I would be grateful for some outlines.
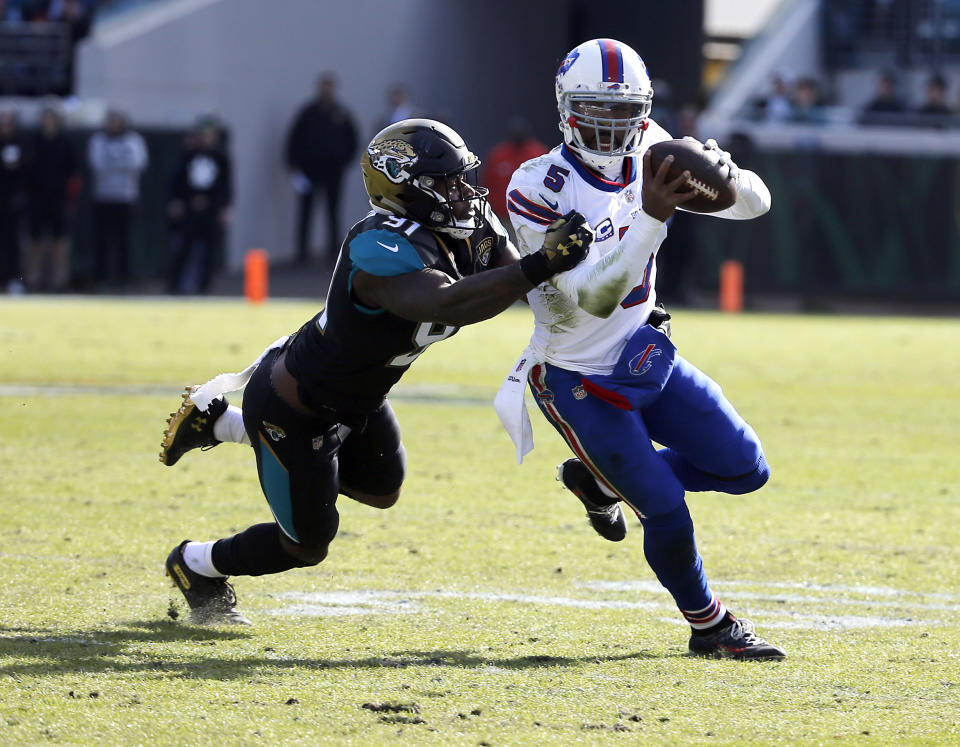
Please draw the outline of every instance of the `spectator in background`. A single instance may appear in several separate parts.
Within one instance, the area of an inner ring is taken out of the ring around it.
[[[21,245],[20,241],[21,219],[25,199],[24,190],[24,146],[18,130],[18,123],[16,115],[13,111],[0,111],[0,293],[4,290],[12,294],[21,293],[24,289],[20,266]]]
[[[81,184],[77,161],[71,145],[63,132],[62,120],[58,112],[48,107],[42,111],[40,129],[29,144],[26,177],[28,200],[29,234],[26,263],[26,284],[29,291],[49,290],[60,292],[68,291],[70,280],[70,238],[67,221],[74,215]]]
[[[514,171],[523,163],[547,152],[546,146],[534,137],[529,121],[522,117],[515,117],[510,121],[506,139],[492,148],[485,161],[482,178],[484,185],[489,189],[488,202],[505,227],[511,226],[507,211],[506,196],[506,188]]]
[[[223,146],[219,123],[211,117],[203,117],[199,122],[187,142],[171,181],[167,213],[174,239],[171,243],[173,251],[167,279],[167,291],[174,294],[207,293],[225,228],[229,221],[232,198],[232,169],[230,160]]]
[[[665,80],[661,78],[652,79],[653,90],[656,94],[650,116],[669,132],[673,133],[677,131],[677,113],[671,85]]]
[[[685,104],[678,109],[676,117],[676,130],[671,131],[674,137],[682,137],[686,136],[697,137],[698,133],[698,123],[700,112],[696,105],[690,104]]]
[[[925,86],[925,96],[920,106],[916,109],[916,113],[922,115],[923,119],[917,124],[936,127],[945,127],[951,124],[953,112],[947,102],[948,96],[948,81],[941,73],[934,73],[927,80]]]
[[[402,120],[422,116],[417,107],[411,102],[408,88],[403,83],[394,83],[387,89],[387,109],[381,116],[377,124],[376,133],[388,126]]]
[[[826,120],[825,114],[822,104],[819,85],[813,77],[801,77],[796,82],[793,93],[793,109],[791,121],[796,123],[823,124]]]
[[[124,286],[130,282],[131,228],[132,216],[139,201],[140,178],[148,163],[148,153],[143,137],[131,129],[126,114],[112,109],[107,115],[104,128],[90,136],[87,149],[87,162],[92,179],[92,196],[96,255],[95,272],[97,281]]]
[[[324,249],[331,267],[339,250],[340,235],[339,212],[342,179],[346,168],[352,161],[357,150],[357,131],[351,114],[337,99],[337,80],[331,73],[325,73],[318,78],[315,98],[299,111],[289,132],[286,145],[286,161],[294,190],[298,194],[297,261],[301,264],[307,264],[315,193],[321,191],[325,192],[327,213],[327,241]]]
[[[861,111],[859,119],[861,124],[891,124],[901,114],[905,111],[905,107],[897,92],[897,79],[895,73],[889,70],[884,70],[879,73],[876,80],[876,88],[874,96]]]
[[[785,71],[774,72],[770,82],[771,90],[764,103],[763,114],[763,120],[768,123],[780,123],[792,121],[794,114],[794,107],[792,95],[792,88],[794,84],[793,75]]]

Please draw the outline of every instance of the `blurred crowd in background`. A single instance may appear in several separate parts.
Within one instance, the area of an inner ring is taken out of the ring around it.
[[[0,95],[31,96],[49,94],[64,96],[71,95],[74,87],[74,62],[76,45],[89,34],[99,0],[0,0]]]
[[[905,91],[900,74],[893,68],[877,71],[872,98],[863,106],[853,111],[845,109],[839,115],[863,125],[947,128],[960,127],[960,92],[951,92],[949,79],[942,72],[932,71],[918,89]],[[795,123],[821,125],[828,124],[835,115],[830,110],[837,105],[835,99],[828,95],[820,81],[812,76],[795,76],[789,71],[777,71],[771,76],[768,95],[757,97],[753,102],[751,116],[755,119],[771,124]]]
[[[111,4],[102,0],[0,0],[0,96],[19,97],[0,101],[0,293],[142,290],[133,244],[147,209],[162,213],[164,256],[151,264],[150,280],[170,294],[208,293],[223,261],[225,235],[230,223],[233,189],[228,127],[215,113],[204,114],[187,133],[176,132],[175,157],[155,158],[156,137],[140,132],[128,113],[109,108],[99,129],[71,129],[62,105],[72,93],[74,45],[89,34],[97,13]],[[798,74],[782,67],[772,72],[741,115],[746,120],[777,125],[909,126],[942,129],[960,127],[960,89],[953,60],[960,60],[960,0],[822,0],[824,63],[822,75]],[[448,119],[440,101],[417,103],[405,82],[387,83],[383,108],[372,131],[360,131],[357,118],[339,98],[337,71],[321,72],[312,95],[291,115],[284,142],[266,143],[286,169],[297,204],[293,258],[296,264],[332,268],[342,234],[341,193],[345,174],[369,139],[382,127],[413,115]],[[508,226],[503,194],[509,177],[520,164],[556,145],[521,116],[505,116],[498,143],[482,156],[482,180],[490,190],[490,204]],[[676,137],[695,135],[702,102],[675,101],[669,80],[655,79],[654,118]],[[836,83],[839,70],[857,69],[872,76],[873,91],[865,103],[845,100]],[[46,102],[41,113],[26,120],[15,103],[26,96]],[[90,250],[81,269],[72,250],[81,224]],[[142,185],[146,179],[163,185],[149,196],[157,202],[145,207]],[[324,229],[314,236],[315,208],[322,207]]]
[[[0,109],[0,290],[13,294],[83,290],[121,292],[136,289],[140,281],[131,268],[133,225],[142,215],[141,178],[150,167],[150,154],[144,137],[132,127],[125,112],[109,110],[103,126],[81,139],[66,130],[59,110],[51,106],[41,110],[39,126],[23,132],[16,111]],[[221,125],[215,117],[205,115],[183,137],[173,170],[164,176],[163,212],[166,226],[165,291],[175,294],[207,292],[219,261],[232,199],[231,165]],[[86,208],[92,242],[92,265],[81,279],[73,260],[72,246],[81,204]]]

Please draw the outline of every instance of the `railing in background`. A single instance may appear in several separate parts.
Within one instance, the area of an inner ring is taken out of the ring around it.
[[[824,61],[829,69],[856,68],[882,65],[909,67],[921,66],[936,67],[960,64],[960,0],[822,0],[822,17]]]
[[[758,151],[741,144],[736,149],[738,163],[759,173],[771,190],[774,206],[766,216],[745,222],[686,215],[682,231],[666,239],[660,253],[664,263],[670,263],[672,238],[685,241],[678,251],[690,259],[685,273],[689,287],[715,299],[720,268],[725,259],[743,262],[746,306],[758,295],[792,297],[808,308],[826,308],[846,300],[869,300],[895,311],[904,304],[960,304],[960,159],[949,156],[846,155],[835,152],[792,150]]]
[[[0,23],[0,95],[18,96],[67,95],[71,91],[72,49],[69,24],[57,22],[25,22],[21,23]]]

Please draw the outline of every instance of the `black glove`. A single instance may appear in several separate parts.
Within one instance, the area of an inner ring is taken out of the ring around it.
[[[549,225],[545,234],[543,244],[537,252],[523,257],[520,261],[520,267],[529,282],[535,286],[539,285],[554,275],[572,268],[586,257],[590,245],[595,235],[583,215],[575,211],[571,211]]]
[[[669,339],[671,336],[671,322],[670,324],[671,315],[667,312],[662,304],[658,304],[650,313],[645,323],[656,328],[663,332]]]

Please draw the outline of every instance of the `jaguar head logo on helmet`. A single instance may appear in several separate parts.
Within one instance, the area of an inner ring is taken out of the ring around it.
[[[620,164],[623,158],[638,153],[652,107],[653,90],[645,63],[631,47],[611,39],[596,39],[583,43],[571,50],[560,65],[556,78],[556,95],[560,119],[559,126],[567,147],[589,166],[598,170]]]
[[[417,156],[411,145],[404,140],[397,138],[386,138],[370,144],[369,155],[372,166],[377,170],[385,174],[390,181],[398,185],[410,177],[407,167],[416,163]]]
[[[425,119],[407,119],[388,126],[375,136],[362,156],[361,163],[365,187],[373,209],[378,212],[407,217],[430,229],[446,233],[456,238],[466,238],[482,225],[487,190],[476,185],[476,174],[481,160],[467,148],[462,138],[451,128],[437,121]]]

